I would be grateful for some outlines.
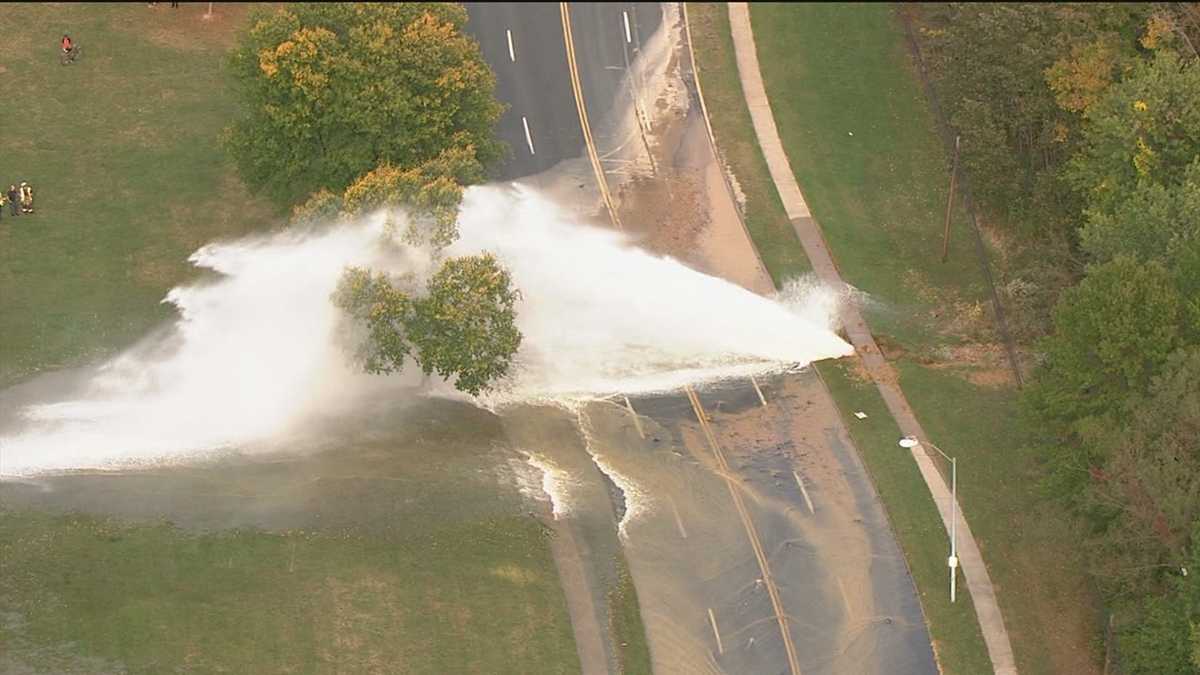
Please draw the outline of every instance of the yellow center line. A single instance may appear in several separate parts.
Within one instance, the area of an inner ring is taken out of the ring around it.
[[[594,142],[587,116],[584,97],[574,52],[574,45],[569,13],[568,3],[561,2],[560,7],[567,58],[574,96],[578,110],[587,153],[598,181],[600,192],[613,224],[619,229],[624,229],[608,187],[605,175]]]
[[[783,639],[791,675],[802,675],[799,666],[786,615],[771,573],[768,562],[757,533],[739,490],[735,483],[722,451],[696,393],[690,386],[686,386],[685,390],[706,439],[715,456],[749,540],[762,574]]]

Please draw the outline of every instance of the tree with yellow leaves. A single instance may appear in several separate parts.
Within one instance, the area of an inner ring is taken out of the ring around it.
[[[494,139],[493,128],[503,109],[494,97],[494,78],[473,39],[461,33],[467,12],[456,3],[295,3],[256,15],[230,56],[230,69],[240,97],[239,115],[227,133],[227,144],[246,183],[285,202],[294,202],[323,188],[339,193],[365,173],[385,165],[407,172],[451,154],[459,165],[471,165],[468,175],[453,176],[460,182],[482,180],[482,167],[501,155],[501,145]]]

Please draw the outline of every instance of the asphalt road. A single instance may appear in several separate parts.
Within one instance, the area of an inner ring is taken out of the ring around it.
[[[584,476],[603,463],[643,487],[641,494],[621,497],[618,519],[638,501],[645,511],[621,530],[624,553],[634,577],[656,672],[784,672],[829,675],[871,672],[915,674],[937,672],[918,602],[902,556],[834,408],[813,376],[765,387],[775,404],[761,409],[749,383],[696,393],[694,412],[678,395],[635,400],[640,425],[635,432],[621,405],[590,405],[578,422],[589,429],[586,455],[559,443],[529,443],[576,478],[577,512],[570,518],[582,542],[604,540],[586,532],[612,527],[603,489],[585,500]],[[532,175],[586,154],[559,4],[468,3],[469,30],[497,76],[497,97],[508,106],[497,133],[511,148],[509,159],[493,169],[493,178],[506,181]],[[663,22],[660,4],[570,3],[569,9],[576,67],[596,155],[609,182],[619,170],[620,118],[634,104],[625,74],[643,44]],[[611,671],[615,654],[610,643],[602,656],[582,659],[585,672]],[[592,593],[604,587],[605,569],[590,570]],[[592,555],[586,564],[596,566],[603,557]],[[512,428],[542,428],[541,421]]]
[[[584,140],[570,78],[559,3],[466,3],[469,18],[466,29],[479,42],[484,57],[496,74],[496,97],[508,107],[498,124],[497,135],[510,146],[509,158],[492,169],[493,179],[511,180],[543,172],[563,160],[578,157],[584,154]],[[659,27],[662,12],[658,3],[570,3],[570,16],[579,76],[592,129],[605,129],[617,99],[627,65],[635,56],[641,40]],[[599,151],[604,152],[605,138],[601,133],[596,139]],[[626,14],[629,20],[629,33],[625,31]]]

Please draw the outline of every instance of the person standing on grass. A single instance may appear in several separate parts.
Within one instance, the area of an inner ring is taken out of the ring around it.
[[[34,214],[33,195],[32,187],[28,183],[23,181],[21,184],[20,190],[21,210],[23,214]]]
[[[12,216],[16,216],[19,215],[19,202],[20,196],[15,185],[10,185],[7,194],[7,200],[9,204]]]

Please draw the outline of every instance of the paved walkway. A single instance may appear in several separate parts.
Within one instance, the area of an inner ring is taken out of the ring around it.
[[[782,146],[769,104],[759,66],[750,19],[748,4],[730,2],[729,15],[740,79],[757,137],[773,180],[795,230],[818,277],[833,289],[846,288],[817,223],[812,217]],[[1017,673],[1011,646],[990,578],[976,542],[959,508],[957,526],[959,534],[959,559],[974,605],[994,671],[999,675],[1013,675]],[[904,434],[929,442],[898,384],[897,375],[878,348],[857,306],[849,303],[844,309],[844,327],[889,410]],[[949,489],[928,453],[920,446],[912,448],[912,455],[931,492],[946,529],[950,530],[952,497]]]

